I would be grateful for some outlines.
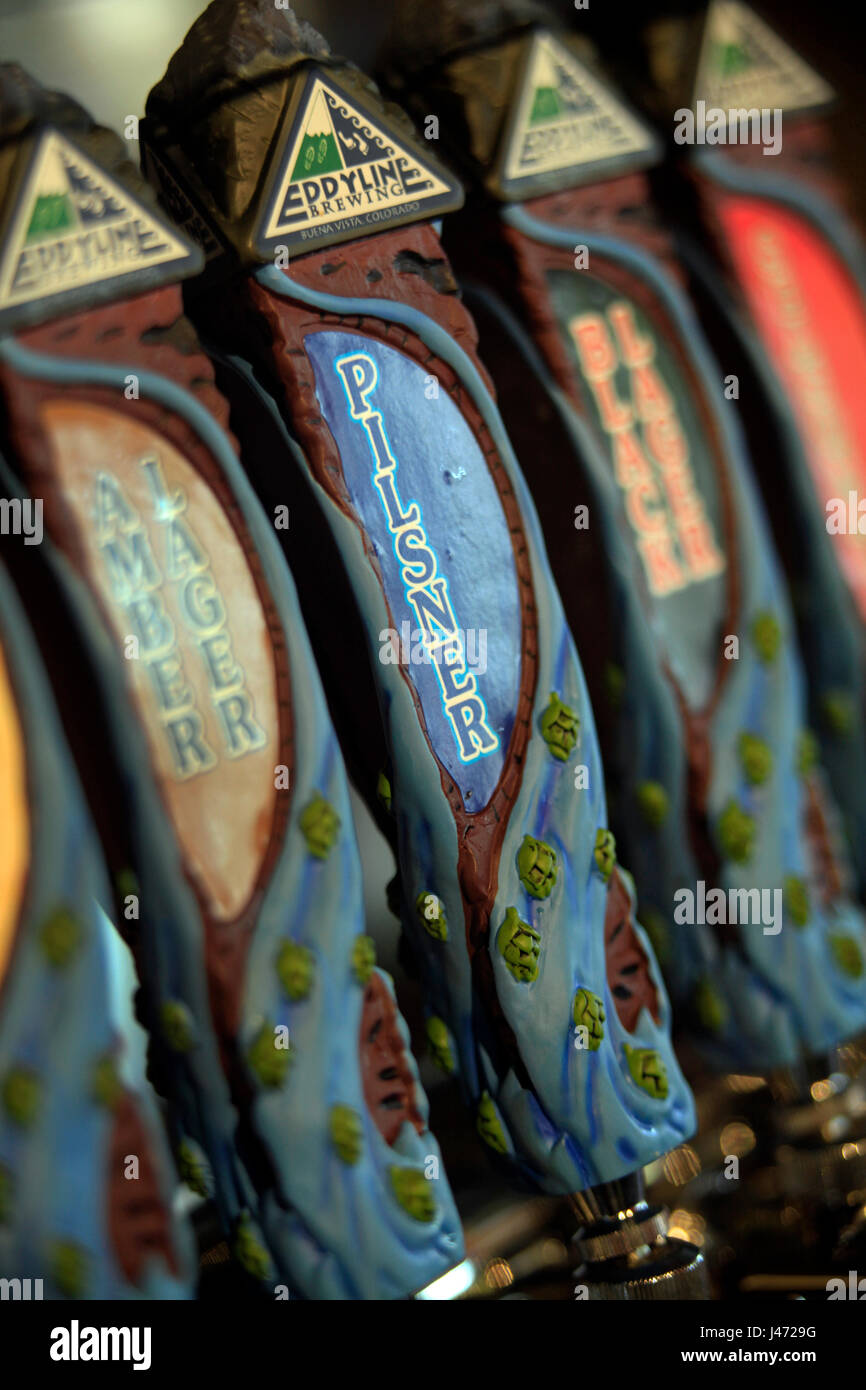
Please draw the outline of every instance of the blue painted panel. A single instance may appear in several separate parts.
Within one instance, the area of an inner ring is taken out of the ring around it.
[[[322,413],[337,443],[351,500],[374,546],[394,624],[395,642],[380,641],[379,659],[409,661],[408,674],[418,694],[433,750],[459,787],[466,809],[475,812],[486,806],[501,773],[516,711],[520,677],[521,629],[519,591],[510,536],[500,498],[477,441],[451,398],[441,389],[433,396],[432,378],[405,354],[358,334],[325,331],[308,334],[304,343],[315,371],[317,393]],[[461,636],[449,644],[443,639],[452,626]],[[451,665],[441,656],[446,649],[455,657]],[[479,564],[479,546],[486,554]]]

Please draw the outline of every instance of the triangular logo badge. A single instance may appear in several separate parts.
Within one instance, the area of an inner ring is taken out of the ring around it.
[[[569,49],[545,31],[534,34],[502,142],[500,157],[493,179],[504,196],[524,196],[553,187],[563,187],[570,179],[580,183],[604,170],[604,174],[651,163],[659,153],[656,137],[601,80],[589,71]]]
[[[293,120],[254,241],[259,254],[270,255],[278,244],[310,250],[410,222],[432,218],[461,206],[464,195],[460,183],[431,159],[425,159],[351,97],[328,75],[315,68],[310,70]]]
[[[199,251],[96,164],[66,137],[50,127],[40,135],[12,212],[0,240],[0,324],[5,328],[104,300],[118,293],[132,292],[194,273],[202,265]]]
[[[693,99],[724,110],[759,108],[779,109],[788,112],[824,105],[833,98],[833,89],[751,10],[736,0],[714,0],[706,20]]]

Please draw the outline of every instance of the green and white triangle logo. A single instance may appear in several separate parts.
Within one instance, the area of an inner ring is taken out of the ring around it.
[[[573,53],[548,32],[534,34],[505,131],[494,179],[505,196],[527,195],[547,187],[562,187],[570,173],[577,182],[600,171],[651,162],[658,152],[654,135],[601,80],[585,67]]]
[[[0,239],[0,323],[5,327],[46,317],[45,307],[55,313],[110,297],[104,290],[109,285],[112,293],[134,292],[196,271],[202,262],[198,250],[96,164],[65,136],[51,128],[41,132],[15,204]],[[93,294],[95,286],[103,286],[103,293]]]
[[[707,105],[726,110],[753,108],[781,109],[788,112],[824,105],[833,98],[833,89],[749,8],[737,0],[713,0],[706,20],[694,92],[694,101],[703,100]]]
[[[314,67],[307,76],[264,206],[265,211],[253,238],[258,252],[269,256],[278,245],[310,250],[410,222],[430,219],[462,205],[462,185],[432,159],[428,161],[378,118],[374,118],[329,75]]]

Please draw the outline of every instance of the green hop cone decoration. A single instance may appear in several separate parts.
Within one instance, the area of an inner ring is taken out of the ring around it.
[[[359,934],[355,939],[352,950],[352,967],[359,984],[366,987],[376,963],[376,950],[373,938],[364,934]]]
[[[748,69],[752,64],[747,50],[742,44],[735,42],[716,43],[711,44],[712,57],[720,77],[732,77]]]
[[[616,844],[614,836],[609,830],[599,827],[596,832],[595,844],[593,852],[595,863],[602,878],[606,883],[609,881],[616,862]]]
[[[836,736],[843,738],[849,735],[853,729],[856,716],[855,704],[850,694],[843,690],[832,690],[825,693],[821,699],[821,714],[823,722],[830,732]]]
[[[698,981],[695,991],[695,1006],[698,1017],[703,1027],[712,1033],[717,1034],[724,1028],[728,1015],[727,1007],[723,999],[709,978],[705,977]]]
[[[421,892],[416,899],[416,911],[419,919],[426,932],[435,940],[444,941],[448,939],[448,930],[445,910],[438,896],[431,892]]]
[[[808,924],[810,917],[810,905],[808,888],[802,879],[793,875],[785,876],[783,892],[785,910],[794,926],[803,927]]]
[[[665,916],[656,909],[648,908],[642,908],[640,912],[640,922],[648,935],[657,959],[661,965],[670,960],[672,947],[670,930]]]
[[[805,729],[800,732],[797,742],[796,764],[798,773],[803,777],[808,776],[817,766],[819,759],[819,743],[817,738],[809,729]]]
[[[641,815],[645,823],[651,828],[656,829],[660,827],[667,817],[669,809],[668,795],[665,789],[660,783],[652,781],[645,781],[638,786],[636,792],[637,803]]]
[[[556,692],[551,692],[549,702],[540,717],[540,725],[541,733],[552,755],[560,761],[566,761],[576,745],[578,736],[579,720],[575,712],[563,703]]]
[[[735,862],[745,862],[751,857],[756,827],[755,819],[742,809],[735,800],[730,800],[718,820],[718,835],[721,848],[725,856]]]
[[[751,633],[753,643],[760,660],[765,664],[769,664],[774,661],[778,653],[781,642],[781,630],[777,619],[772,613],[763,612],[756,615],[753,621]]]
[[[443,1020],[435,1016],[431,1016],[426,1023],[426,1035],[429,1048],[433,1060],[440,1069],[449,1074],[453,1074],[455,1070],[455,1064],[450,1035],[447,1026]]]
[[[479,1101],[476,1118],[476,1130],[484,1142],[497,1153],[504,1154],[509,1150],[504,1130],[494,1102],[488,1092],[484,1091]]]
[[[138,879],[133,870],[129,868],[125,868],[118,871],[115,877],[115,887],[118,896],[122,899],[129,897],[140,897],[140,887]]]
[[[624,1043],[628,1069],[635,1083],[655,1099],[664,1100],[668,1094],[668,1083],[666,1071],[662,1059],[656,1050],[648,1048],[636,1048]]]
[[[276,1026],[266,1020],[257,1034],[247,1054],[247,1060],[250,1068],[263,1086],[273,1089],[280,1087],[287,1077],[292,1061],[292,1047],[282,1045],[282,1034],[278,1034]]]
[[[386,812],[390,813],[392,809],[392,790],[390,781],[384,772],[380,772],[377,781],[377,797]]]
[[[4,1110],[11,1122],[21,1128],[27,1128],[35,1119],[38,1111],[41,1095],[41,1083],[36,1073],[29,1068],[15,1067],[8,1072],[0,1088],[0,1100]]]
[[[243,1269],[255,1279],[263,1282],[272,1278],[273,1274],[270,1256],[253,1224],[248,1212],[243,1212],[239,1218],[235,1230],[233,1245],[233,1251],[236,1259]]]
[[[179,1000],[168,1000],[163,1003],[160,1013],[161,1034],[166,1044],[172,1051],[180,1053],[188,1052],[193,1046],[195,1036],[194,1023],[190,1010]]]
[[[348,1165],[354,1165],[361,1156],[363,1131],[361,1117],[348,1105],[338,1104],[331,1107],[329,1123],[331,1139],[335,1150],[342,1161]]]
[[[91,1093],[96,1103],[108,1109],[113,1110],[122,1096],[123,1088],[118,1072],[114,1056],[110,1054],[106,1054],[97,1060],[93,1068],[91,1084]]]
[[[53,1281],[67,1298],[78,1299],[84,1295],[87,1283],[87,1254],[80,1246],[70,1241],[55,1241],[51,1253],[50,1264]]]
[[[315,965],[315,960],[311,950],[294,942],[286,941],[280,947],[276,960],[276,971],[284,992],[288,998],[297,1001],[307,997],[312,987]]]
[[[579,1035],[583,1049],[589,1051],[598,1051],[604,1036],[605,1011],[602,999],[588,990],[581,988],[575,994],[573,1004],[573,1018],[576,1029],[583,1030]]]
[[[335,843],[340,825],[340,818],[328,801],[317,792],[301,813],[299,823],[310,853],[318,859],[325,859]]]
[[[772,753],[765,741],[754,735],[744,732],[739,736],[738,746],[740,758],[747,781],[752,785],[763,785],[771,774],[773,762]]]
[[[520,881],[528,893],[535,898],[544,899],[548,898],[556,882],[557,874],[557,853],[545,842],[526,835],[517,854],[517,868]]]
[[[178,1172],[181,1179],[192,1191],[203,1198],[213,1196],[214,1186],[213,1175],[206,1157],[198,1144],[189,1139],[183,1139],[178,1146],[177,1155]]]
[[[625,671],[618,664],[608,663],[604,672],[604,686],[607,699],[612,709],[617,710],[621,708],[624,699],[626,683]]]
[[[520,918],[516,908],[512,906],[507,909],[505,918],[498,931],[496,939],[496,946],[513,977],[520,982],[531,982],[537,978],[541,936],[527,923]]]
[[[399,1204],[415,1221],[429,1223],[435,1219],[436,1208],[431,1181],[427,1179],[423,1171],[415,1168],[392,1166],[390,1170],[390,1178],[393,1192]]]
[[[69,964],[81,942],[83,934],[81,926],[73,914],[65,908],[59,908],[50,914],[42,925],[39,938],[42,950],[49,964],[55,969],[63,969]]]
[[[863,953],[859,944],[851,935],[837,933],[829,936],[828,941],[835,962],[841,972],[852,979],[860,979],[864,974],[864,962]]]

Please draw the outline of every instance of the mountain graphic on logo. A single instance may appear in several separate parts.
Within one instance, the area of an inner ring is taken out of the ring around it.
[[[48,127],[38,135],[25,176],[0,233],[0,319],[4,328],[13,323],[32,322],[77,303],[103,301],[107,296],[105,289],[86,297],[85,290],[113,284],[121,278],[138,288],[178,279],[199,267],[199,253],[150,207],[142,203],[59,131]]]
[[[324,90],[320,89],[311,105],[301,144],[291,177],[295,180],[335,171],[343,168]]]
[[[377,229],[433,216],[461,205],[461,186],[435,163],[385,124],[382,112],[373,117],[327,73],[316,68],[309,72],[288,136],[276,178],[265,198],[265,211],[254,236],[258,252],[267,256],[274,245],[328,244],[362,234],[369,226]]]
[[[70,199],[65,192],[53,194],[42,194],[37,197],[25,238],[28,243],[56,234],[75,225],[74,215]]]
[[[334,93],[319,84],[310,103],[300,146],[291,176],[292,181],[330,173],[376,159],[385,159],[395,153],[393,144],[385,143],[367,121],[347,102],[340,102]]]
[[[565,172],[574,171],[577,182],[581,171],[610,161],[639,160],[655,155],[655,142],[651,133],[610,89],[552,34],[538,31],[531,39],[505,131],[493,180],[507,197],[537,191],[537,180],[563,185]]]
[[[536,89],[529,119],[530,124],[535,124],[558,117],[562,113],[563,106],[556,88],[551,86],[543,86]]]
[[[824,105],[833,95],[830,86],[752,11],[738,0],[713,0],[707,15],[693,98],[725,110],[741,108],[779,108],[790,111]]]
[[[552,41],[538,50],[534,79],[536,84],[529,124],[533,125],[543,121],[554,120],[571,113],[587,113],[597,107],[598,103],[573,63],[569,63],[570,54]]]
[[[746,46],[741,43],[713,43],[712,60],[721,78],[726,78],[741,73],[750,67],[756,59],[754,54],[750,55]]]

